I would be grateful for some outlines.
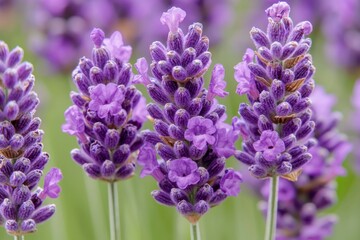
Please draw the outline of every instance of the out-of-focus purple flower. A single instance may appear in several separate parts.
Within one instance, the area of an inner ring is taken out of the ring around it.
[[[143,167],[140,174],[140,177],[144,177],[150,175],[152,175],[155,179],[161,181],[159,180],[162,180],[158,178],[159,168],[160,166],[157,160],[155,150],[153,146],[149,144],[145,144],[140,150],[138,156],[137,161],[139,165]],[[161,179],[161,174],[160,173],[160,177]]]
[[[180,8],[172,7],[172,8],[168,10],[169,11],[163,13],[160,19],[161,23],[165,25],[166,24],[171,32],[174,33],[176,33],[179,27],[180,21],[181,23],[184,19],[186,15],[186,12]]]
[[[95,111],[100,118],[104,118],[108,116],[108,114],[113,116],[117,114],[122,109],[121,106],[125,98],[124,93],[124,89],[120,88],[117,84],[113,83],[108,83],[107,85],[103,84],[99,84],[96,86],[90,89],[90,96],[91,100],[89,104],[89,110]]]
[[[238,137],[239,131],[233,131],[233,127],[225,123],[227,109],[216,101],[215,96],[225,96],[224,70],[221,65],[216,65],[214,70],[209,89],[204,88],[204,75],[207,71],[211,62],[211,54],[209,50],[209,39],[202,35],[202,24],[196,22],[189,26],[187,34],[179,27],[180,21],[184,20],[184,15],[182,10],[172,8],[168,12],[163,14],[162,22],[168,25],[169,29],[166,45],[158,41],[152,43],[150,47],[150,53],[152,60],[150,67],[153,77],[147,76],[147,65],[144,59],[137,60],[137,68],[139,73],[136,77],[136,81],[145,85],[150,96],[154,102],[147,105],[147,111],[153,120],[154,131],[147,130],[143,131],[143,139],[149,144],[153,145],[160,159],[155,163],[155,157],[151,158],[150,170],[157,169],[162,173],[161,177],[153,177],[157,180],[160,189],[152,192],[154,199],[161,204],[169,206],[176,206],[179,213],[186,217],[190,223],[195,224],[211,207],[219,205],[225,199],[238,193],[240,181],[238,175],[225,169],[225,159],[231,156],[235,151],[234,143]],[[144,170],[148,169],[144,163]]]
[[[279,134],[275,131],[266,130],[262,132],[262,133],[259,140],[253,143],[253,146],[256,151],[264,153],[263,154],[264,158],[268,161],[274,161],[276,158],[278,154],[282,153],[285,149],[285,145],[282,139],[279,138]]]
[[[192,160],[188,158],[182,157],[182,158],[170,161],[168,166],[169,170],[168,176],[170,181],[175,182],[180,189],[184,189],[188,187],[189,185],[193,185],[199,182],[200,180],[200,173],[198,172],[198,168],[196,163]]]
[[[120,32],[116,31],[110,36],[112,37],[108,38],[105,38],[103,42],[105,46],[106,47],[107,47],[110,53],[113,57],[125,62],[128,62],[130,59],[132,53],[132,49],[131,46],[124,46],[124,44],[122,36]]]
[[[289,17],[290,7],[287,3],[283,2],[279,2],[278,4],[272,6],[265,10],[266,14],[272,19],[277,22],[280,22],[283,18],[287,18]]]
[[[267,9],[268,21],[267,32],[253,26],[249,33],[257,51],[248,50],[243,59],[235,68],[235,78],[239,83],[237,93],[242,94],[246,93],[250,104],[241,103],[239,107],[240,120],[236,120],[236,126],[241,130],[240,134],[244,137],[243,150],[235,153],[237,159],[249,166],[249,170],[256,178],[263,178],[277,176],[281,176],[295,181],[301,168],[312,158],[307,149],[311,147],[311,134],[314,130],[316,124],[311,119],[311,102],[310,98],[314,85],[313,75],[315,70],[309,50],[311,45],[311,39],[305,37],[313,30],[310,22],[304,21],[295,25],[289,16],[290,8],[286,2],[278,2]]]
[[[193,142],[194,146],[200,150],[204,149],[205,148],[207,144],[214,144],[215,142],[215,136],[212,135],[216,132],[216,129],[212,121],[201,116],[197,116],[190,119],[188,122],[187,128],[184,134],[185,139]]]
[[[58,184],[62,179],[63,177],[61,172],[60,169],[55,168],[51,168],[45,177],[44,183],[44,187],[39,196],[40,199],[45,200],[45,199],[47,196],[51,198],[58,198],[61,190],[60,186]]]
[[[139,58],[134,65],[136,69],[139,74],[135,75],[133,81],[136,84],[141,84],[146,85],[151,83],[148,73],[149,66],[145,58]]]
[[[26,235],[35,231],[38,224],[47,220],[55,213],[55,205],[51,204],[50,205],[42,206],[46,196],[54,198],[59,196],[60,189],[58,183],[61,179],[61,174],[59,169],[54,168],[46,175],[45,180],[44,189],[38,187],[45,166],[49,160],[49,154],[43,151],[42,137],[44,133],[40,128],[41,121],[40,118],[34,116],[39,102],[37,95],[33,90],[35,79],[32,74],[33,68],[31,64],[27,62],[22,62],[23,55],[23,51],[19,46],[10,51],[6,43],[2,41],[0,41],[0,148],[0,225],[4,226],[7,233],[14,236]]]
[[[240,183],[242,182],[242,178],[240,173],[231,169],[227,169],[225,173],[223,178],[221,179],[220,184],[220,188],[229,196],[236,196],[239,194],[240,190]]]
[[[360,173],[360,147],[359,149],[360,143],[360,126],[359,122],[360,116],[360,79],[358,79],[355,84],[352,96],[352,101],[353,111],[351,115],[351,120],[350,125],[352,130],[353,129],[355,134],[351,137],[354,137],[354,149],[355,167],[358,173]]]
[[[254,57],[254,51],[251,49],[247,49],[245,54],[243,57],[243,61],[239,63],[234,67],[235,71],[234,76],[235,79],[238,83],[236,91],[236,93],[240,95],[247,94],[253,99],[254,99],[258,98],[259,94],[259,93],[255,85],[255,82],[250,79],[253,77],[250,70],[247,65],[251,62]]]
[[[207,96],[209,101],[210,100],[213,99],[215,96],[224,97],[228,95],[229,93],[224,90],[226,87],[226,82],[224,79],[225,75],[225,71],[223,66],[220,64],[216,64],[213,69],[209,87],[209,91]]]
[[[216,136],[216,141],[213,148],[216,153],[225,157],[228,158],[234,155],[235,150],[236,150],[234,145],[238,138],[240,133],[240,131],[236,130],[233,126],[223,123],[221,127],[218,128]]]
[[[124,55],[119,54],[122,44],[118,44],[116,34],[114,36],[115,42],[107,45],[104,44],[105,38],[104,32],[100,29],[94,29],[90,35],[94,45],[91,59],[84,57],[80,59],[79,64],[74,70],[72,75],[73,81],[78,88],[78,92],[71,92],[71,98],[74,105],[68,108],[70,118],[63,127],[63,131],[70,133],[73,131],[79,140],[80,149],[74,149],[71,153],[73,160],[83,167],[84,171],[92,178],[109,182],[113,182],[126,179],[134,175],[135,165],[138,150],[143,144],[143,140],[140,135],[139,130],[146,119],[145,100],[140,91],[136,89],[132,81],[131,65],[125,61]],[[71,126],[78,123],[80,118],[85,127],[84,131],[80,136],[78,126]]]
[[[83,114],[78,107],[74,105],[67,109],[64,114],[66,122],[66,123],[62,125],[62,131],[68,133],[68,134],[77,136],[79,139],[87,141],[84,135],[85,128],[85,124]]]

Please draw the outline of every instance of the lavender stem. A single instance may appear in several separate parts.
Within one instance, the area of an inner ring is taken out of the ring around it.
[[[25,240],[25,239],[24,235],[20,235],[22,236],[14,236],[14,240]]]
[[[200,229],[198,221],[196,224],[190,224],[191,240],[201,240]]]
[[[276,233],[277,211],[278,193],[279,177],[277,176],[273,176],[270,181],[271,181],[270,186],[270,193],[268,201],[268,207],[266,225],[266,231],[265,240],[274,240],[275,238]]]
[[[110,229],[110,239],[113,240],[120,240],[120,222],[119,211],[118,196],[118,192],[117,187],[116,187],[114,182],[110,182],[108,185],[108,191],[109,209]]]

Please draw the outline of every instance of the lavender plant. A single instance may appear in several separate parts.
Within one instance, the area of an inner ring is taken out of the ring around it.
[[[43,173],[43,170],[49,159],[48,153],[42,151],[43,147],[42,141],[43,131],[39,129],[41,122],[40,118],[34,116],[39,100],[33,89],[35,79],[32,73],[33,68],[31,64],[27,62],[22,62],[23,55],[23,51],[19,46],[10,51],[6,43],[0,40],[0,162],[0,225],[3,226],[8,234],[14,236],[14,239],[24,239],[24,235],[37,231],[37,225],[49,219],[55,213],[55,205],[51,204],[43,206],[46,197],[55,198],[59,197],[60,189],[58,183],[62,178],[61,170],[53,168],[46,174],[43,188],[37,187]]]
[[[341,116],[340,113],[331,111],[336,101],[334,96],[326,93],[322,87],[316,87],[314,92],[311,97],[314,103],[312,106],[313,114],[311,118],[316,124],[317,127],[313,133],[314,138],[317,140],[317,144],[310,151],[313,156],[311,162],[304,166],[303,171],[297,182],[291,182],[281,179],[279,187],[279,202],[277,226],[278,233],[276,239],[283,240],[295,240],[316,239],[321,240],[325,239],[331,235],[333,227],[337,220],[337,216],[330,214],[319,217],[319,212],[329,207],[333,206],[336,202],[336,192],[337,188],[335,180],[336,176],[342,176],[346,173],[342,166],[343,161],[350,151],[352,147],[345,137],[336,129]],[[261,192],[264,199],[268,197],[268,182],[264,184]],[[261,203],[263,210],[266,210],[266,201]]]
[[[135,66],[140,74],[135,77],[136,81],[145,85],[151,98],[155,101],[147,105],[147,109],[152,119],[155,131],[146,130],[142,132],[146,145],[140,150],[138,161],[143,167],[141,176],[151,175],[158,183],[160,189],[152,192],[154,199],[161,204],[168,206],[175,206],[178,212],[186,218],[191,224],[191,233],[192,239],[201,239],[197,222],[210,208],[218,205],[229,196],[235,196],[240,192],[239,184],[242,180],[241,175],[236,171],[230,168],[225,169],[225,159],[234,154],[234,145],[239,133],[223,121],[226,119],[225,106],[218,104],[214,97],[218,96],[223,97],[229,94],[225,91],[224,70],[222,65],[216,64],[213,71],[208,89],[204,88],[204,75],[210,66],[211,60],[211,54],[208,50],[209,46],[209,39],[202,35],[202,26],[199,22],[190,25],[185,35],[178,25],[184,20],[186,13],[182,9],[173,7],[163,14],[160,20],[170,28],[166,44],[156,41],[150,47],[152,61],[150,68],[154,78],[149,77],[147,73],[149,68],[144,58],[139,59]],[[159,160],[156,156],[156,152],[160,156]]]
[[[241,103],[239,109],[240,119],[234,118],[234,124],[241,133],[243,140],[243,149],[234,153],[237,159],[249,166],[250,174],[259,179],[271,178],[268,213],[267,217],[266,240],[274,239],[275,235],[278,187],[279,176],[290,180],[295,181],[301,172],[302,167],[312,158],[308,149],[316,143],[309,138],[315,127],[315,122],[311,120],[311,101],[309,97],[314,87],[314,82],[312,78],[315,69],[312,63],[311,55],[307,53],[311,45],[311,40],[305,36],[312,32],[312,24],[307,21],[301,22],[294,26],[289,14],[291,9],[286,2],[280,2],[265,10],[269,21],[266,33],[255,27],[249,32],[257,50],[248,49],[241,63],[235,66],[235,79],[239,83],[236,92],[241,95],[246,94],[249,100],[249,104]]]
[[[72,150],[71,155],[74,161],[82,167],[89,177],[109,183],[109,209],[111,229],[111,240],[120,239],[118,197],[117,189],[115,185],[117,181],[130,178],[134,173],[138,149],[143,145],[143,139],[138,132],[146,118],[145,99],[133,84],[132,73],[132,66],[128,63],[131,53],[131,47],[123,44],[120,32],[114,32],[110,38],[105,38],[104,32],[100,29],[94,29],[90,35],[94,45],[91,59],[84,57],[80,59],[79,64],[73,72],[72,77],[74,83],[78,89],[78,92],[71,92],[70,96],[74,104],[67,109],[65,113],[66,122],[62,127],[63,131],[77,138],[80,148]]]

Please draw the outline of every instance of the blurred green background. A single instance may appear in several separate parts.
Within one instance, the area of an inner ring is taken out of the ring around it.
[[[51,167],[59,167],[62,171],[65,179],[61,182],[62,192],[60,198],[52,201],[57,205],[57,210],[52,219],[39,226],[37,232],[26,237],[26,239],[78,240],[109,239],[108,228],[107,188],[106,183],[94,181],[86,176],[81,168],[71,160],[69,151],[77,146],[74,138],[61,132],[61,126],[64,121],[63,113],[70,104],[69,93],[74,87],[71,81],[71,74],[61,75],[50,74],[42,67],[41,60],[37,58],[27,49],[26,34],[20,23],[21,18],[18,12],[0,11],[0,40],[4,40],[12,48],[18,45],[23,47],[25,51],[25,60],[32,62],[35,68],[36,86],[41,102],[37,115],[42,118],[42,127],[45,131],[44,142],[45,150],[51,154],[51,160],[47,166],[47,170]],[[122,239],[135,240],[177,240],[190,239],[188,222],[183,218],[179,216],[174,208],[161,206],[152,199],[150,192],[157,188],[155,181],[149,177],[141,179],[137,175],[131,179],[117,184],[119,192]],[[264,220],[257,208],[257,199],[244,186],[240,195],[235,198],[229,198],[219,206],[211,210],[201,219],[200,224],[203,239],[211,240],[220,239],[235,239],[258,240],[263,238],[264,226]],[[213,49],[213,63],[221,62],[226,68],[227,89],[230,93],[229,97],[220,101],[227,106],[229,120],[236,114],[239,103],[245,100],[235,94],[236,83],[233,77],[233,66],[240,61],[246,46],[240,43],[248,42],[250,30],[243,17],[248,8],[247,4],[242,1],[233,7],[238,10],[231,24],[226,30],[225,40]],[[347,177],[338,178],[338,203],[332,208],[326,211],[336,213],[339,217],[339,221],[336,225],[334,234],[330,239],[337,239],[354,240],[360,239],[360,179],[353,170],[353,161],[350,155],[345,164],[348,171]],[[337,95],[338,100],[337,109],[344,113],[343,130],[346,131],[347,117],[351,109],[349,99],[356,74],[343,71],[331,65],[324,56],[322,36],[315,30],[312,50],[314,63],[317,69],[315,77],[317,83],[323,85],[329,92]],[[12,239],[0,227],[0,240]],[[240,164],[232,157],[227,163],[236,168],[240,168]],[[131,62],[135,63],[135,56]],[[144,128],[151,127],[145,124]]]

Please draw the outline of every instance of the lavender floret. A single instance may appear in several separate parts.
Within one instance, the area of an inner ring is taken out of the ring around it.
[[[0,223],[10,235],[19,236],[31,233],[37,230],[37,224],[47,220],[55,213],[55,204],[41,206],[47,197],[56,198],[59,196],[60,190],[58,183],[62,178],[61,170],[52,167],[45,177],[43,188],[38,187],[45,166],[49,159],[49,153],[43,152],[42,137],[44,133],[39,127],[41,122],[39,118],[34,116],[39,100],[33,89],[35,79],[32,73],[33,68],[31,64],[27,62],[22,62],[23,55],[23,51],[19,46],[10,51],[6,43],[0,40],[0,109]]]
[[[239,132],[234,130],[233,126],[224,123],[226,117],[225,106],[218,104],[214,97],[218,96],[223,97],[229,94],[225,91],[224,68],[219,64],[215,65],[210,82],[209,89],[204,88],[204,75],[211,63],[211,54],[209,50],[209,39],[202,35],[202,25],[198,23],[191,24],[186,34],[179,27],[180,22],[185,18],[186,13],[181,9],[173,7],[163,14],[161,20],[163,24],[167,24],[170,29],[166,46],[159,42],[154,42],[150,47],[152,62],[149,68],[144,58],[138,60],[135,66],[139,73],[135,78],[138,83],[144,84],[155,103],[148,104],[147,109],[153,120],[155,131],[145,130],[143,134],[146,145],[140,149],[138,160],[139,164],[143,166],[141,176],[152,175],[159,184],[160,189],[152,192],[154,199],[163,205],[176,206],[177,210],[194,225],[210,208],[219,204],[229,196],[236,196],[240,190],[239,185],[242,179],[239,173],[229,168],[225,169],[225,159],[235,153],[234,142],[238,139]],[[154,77],[148,77],[147,72],[150,68]],[[156,153],[160,158],[156,159]]]
[[[235,79],[239,83],[236,92],[241,95],[246,94],[249,100],[250,104],[241,103],[239,108],[240,119],[233,119],[243,138],[243,151],[236,151],[235,158],[248,165],[251,173],[258,178],[263,178],[279,176],[295,181],[302,168],[311,158],[308,149],[311,134],[316,126],[313,121],[304,121],[304,114],[311,116],[311,101],[309,97],[314,87],[314,81],[312,77],[315,69],[312,63],[311,56],[308,52],[311,45],[311,40],[305,37],[312,32],[311,22],[301,22],[294,26],[289,14],[291,9],[286,2],[279,2],[266,10],[269,22],[266,33],[260,29],[254,27],[249,33],[256,47],[255,51],[248,49],[245,54],[242,62],[235,66]]]
[[[91,59],[84,57],[80,59],[79,64],[73,72],[73,80],[79,92],[72,92],[71,96],[74,105],[70,106],[65,113],[66,122],[62,127],[63,131],[77,138],[80,148],[72,150],[71,155],[75,162],[82,166],[86,173],[92,178],[109,182],[113,182],[129,178],[134,174],[136,157],[138,150],[144,143],[139,131],[146,118],[145,100],[140,91],[135,88],[130,64],[128,63],[131,53],[131,47],[123,44],[122,37],[119,32],[114,32],[109,39],[105,38],[104,32],[100,29],[94,29],[90,36],[95,45],[93,49]]]

